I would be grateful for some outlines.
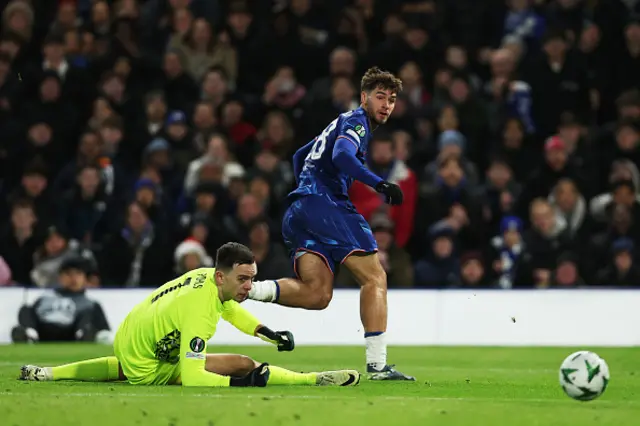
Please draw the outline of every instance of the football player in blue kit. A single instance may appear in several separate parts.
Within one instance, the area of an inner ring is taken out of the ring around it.
[[[416,380],[387,365],[385,335],[387,324],[387,289],[386,274],[379,260],[376,241],[366,220],[358,213],[348,197],[348,191],[354,179],[366,184],[385,197],[386,202],[393,205],[402,204],[403,194],[398,186],[382,179],[367,169],[365,159],[372,132],[380,125],[385,123],[393,111],[398,93],[402,88],[402,82],[391,73],[375,67],[367,71],[361,80],[361,107],[342,114],[328,125],[321,134],[294,154],[293,165],[298,187],[287,196],[289,205],[284,215],[282,229],[284,239],[290,251],[298,279],[284,279],[255,282],[248,298],[255,300],[275,303],[285,306],[317,310],[326,309],[332,298],[335,267],[341,264],[350,270],[361,286],[360,313],[365,332],[367,373],[372,380]]]

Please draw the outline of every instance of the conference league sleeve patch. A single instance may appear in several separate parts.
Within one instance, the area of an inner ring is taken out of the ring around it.
[[[192,352],[196,353],[200,353],[204,351],[206,345],[204,340],[202,338],[198,337],[194,337],[190,342],[190,348]]]

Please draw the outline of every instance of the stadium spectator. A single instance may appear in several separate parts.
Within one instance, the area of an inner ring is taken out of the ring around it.
[[[545,199],[539,198],[532,202],[530,210],[530,219],[533,227],[524,233],[523,240],[525,249],[520,256],[516,271],[515,286],[523,286],[546,287],[550,285],[553,277],[552,273],[556,267],[560,255],[571,248],[566,219],[555,214],[550,204]]]
[[[189,271],[203,267],[213,267],[213,259],[208,255],[204,246],[198,241],[192,238],[188,238],[179,244],[176,248],[174,253],[175,275],[181,275]]]
[[[383,213],[378,213],[371,218],[370,223],[375,238],[378,245],[378,252],[381,263],[387,274],[387,284],[389,288],[412,288],[414,285],[414,272],[409,254],[394,242],[394,223]],[[358,287],[358,283],[347,268],[340,268],[336,278],[336,284],[341,287]]]
[[[249,225],[256,219],[269,222],[269,245],[281,244],[279,226],[287,195],[295,184],[291,154],[317,136],[328,122],[359,105],[359,76],[372,64],[397,73],[405,83],[384,131],[370,147],[366,162],[382,176],[405,176],[405,205],[383,209],[394,224],[395,243],[388,251],[404,249],[414,262],[418,286],[447,287],[464,279],[505,288],[576,283],[581,276],[589,286],[603,270],[621,284],[629,283],[635,267],[613,275],[612,244],[624,237],[640,245],[640,72],[638,68],[640,29],[638,1],[577,1],[573,0],[482,2],[472,0],[403,2],[261,2],[205,0],[175,1],[152,0],[39,2],[14,0],[3,3],[0,57],[0,217],[6,220],[0,236],[0,252],[16,284],[32,285],[33,254],[43,245],[41,231],[52,225],[65,229],[80,248],[96,252],[106,286],[155,286],[173,276],[176,270],[164,269],[179,243],[190,237],[200,241],[208,255],[230,238],[250,242]],[[429,257],[433,247],[429,229],[444,220],[456,248],[446,261]],[[380,200],[356,181],[351,190],[355,206],[373,221]],[[477,268],[477,252],[460,267],[458,256],[479,251],[485,268]],[[569,252],[562,267],[558,276],[559,256]],[[425,270],[449,270],[453,273],[422,274]],[[578,256],[577,271],[572,270],[570,256]],[[389,229],[380,227],[381,247]],[[537,223],[530,223],[530,211],[536,210]],[[621,259],[631,250],[615,249]],[[411,193],[418,197],[413,213]]]
[[[628,287],[637,286],[638,280],[640,280],[640,270],[637,265],[634,254],[635,248],[634,242],[628,238],[619,238],[612,243],[611,248],[611,252],[609,264],[606,267],[599,271],[596,280],[596,284],[600,286],[617,287]]]
[[[375,174],[385,180],[399,185],[404,194],[403,205],[390,207],[388,214],[395,227],[395,244],[401,248],[405,246],[412,234],[417,200],[417,179],[415,173],[408,168],[404,162],[396,159],[393,141],[389,135],[375,135],[369,146],[369,159],[368,166]],[[375,213],[387,208],[379,194],[374,191],[369,187],[359,182],[355,182],[349,193],[351,199],[360,214],[369,220],[373,217]]]
[[[52,226],[48,228],[46,235],[42,244],[34,254],[34,266],[30,273],[33,282],[36,286],[44,288],[51,288],[58,285],[58,276],[61,266],[69,259],[80,259],[86,262],[85,270],[87,277],[95,275],[97,267],[96,261],[92,252],[86,248],[82,248],[80,242],[74,239],[70,239],[68,234],[64,228]]]
[[[145,286],[156,287],[171,279],[172,274],[171,269],[171,255],[173,250],[167,245],[169,237],[161,227],[155,227],[142,206],[135,202],[128,205],[125,224],[120,230],[113,233],[106,239],[99,264],[102,275],[103,286],[114,287],[136,287]]]
[[[418,236],[424,232],[424,226],[430,226],[442,220],[446,221],[456,234],[461,250],[477,249],[483,241],[484,228],[480,225],[483,223],[482,206],[474,190],[466,179],[459,157],[454,154],[438,156],[438,177],[434,189],[420,196],[416,216],[422,219],[415,225]],[[420,248],[426,246],[419,243]]]
[[[460,265],[454,241],[455,235],[455,231],[447,221],[440,221],[432,226],[429,230],[429,237],[430,241],[429,250],[426,256],[422,259],[417,261],[415,265],[415,283],[416,287],[432,288],[449,287],[459,281]]]
[[[18,319],[19,324],[12,329],[11,335],[14,342],[66,341],[105,342],[110,341],[110,328],[101,306],[84,295],[88,280],[88,269],[86,260],[78,257],[72,257],[65,260],[60,266],[57,278],[59,285],[52,293],[47,293],[41,297],[31,306],[22,306],[19,312]]]
[[[32,284],[30,273],[33,267],[33,256],[41,241],[40,230],[37,228],[38,218],[35,213],[33,205],[31,201],[25,199],[15,200],[11,207],[9,223],[4,225],[0,238],[0,256],[2,256],[11,270],[13,278],[17,283]]]
[[[262,280],[271,279],[276,276],[293,277],[293,272],[292,267],[284,247],[279,243],[272,241],[269,225],[269,221],[264,218],[257,218],[248,225],[248,246],[252,251],[255,257],[258,270],[258,274],[256,279]]]
[[[522,239],[523,224],[522,220],[514,216],[504,216],[500,223],[500,233],[492,238],[488,251],[489,256],[487,265],[491,265],[491,271],[487,270],[487,276],[492,277],[499,288],[508,289],[513,288],[516,271],[516,266],[524,249],[524,243]]]
[[[550,284],[555,287],[566,288],[575,287],[579,286],[584,287],[585,283],[579,273],[578,265],[579,263],[576,255],[570,252],[559,255],[558,259],[557,266],[553,274],[553,278]]]
[[[461,255],[460,260],[460,277],[459,282],[455,283],[450,287],[454,288],[492,288],[494,286],[486,272],[483,258],[481,252],[477,251],[470,251]]]

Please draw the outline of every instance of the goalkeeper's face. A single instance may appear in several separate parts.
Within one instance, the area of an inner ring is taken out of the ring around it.
[[[361,101],[368,115],[372,121],[379,125],[386,123],[391,114],[392,113],[396,103],[397,94],[387,89],[378,88],[368,93],[366,92],[361,92]]]
[[[252,264],[235,264],[231,270],[227,272],[220,271],[216,271],[217,279],[221,286],[221,291],[223,295],[224,301],[233,300],[240,302],[245,301],[252,287],[253,281],[257,273],[257,267],[256,262]]]

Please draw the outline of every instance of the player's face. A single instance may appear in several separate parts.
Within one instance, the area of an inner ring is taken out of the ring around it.
[[[383,124],[386,122],[393,111],[396,102],[397,94],[390,90],[386,90],[381,88],[378,88],[368,93],[366,92],[361,92],[361,102],[364,106],[369,117],[378,125]]]
[[[257,265],[255,263],[251,264],[234,265],[230,272],[224,273],[221,271],[216,271],[216,277],[221,286],[224,300],[233,300],[240,302],[245,301],[252,287],[254,279],[257,273]]]

